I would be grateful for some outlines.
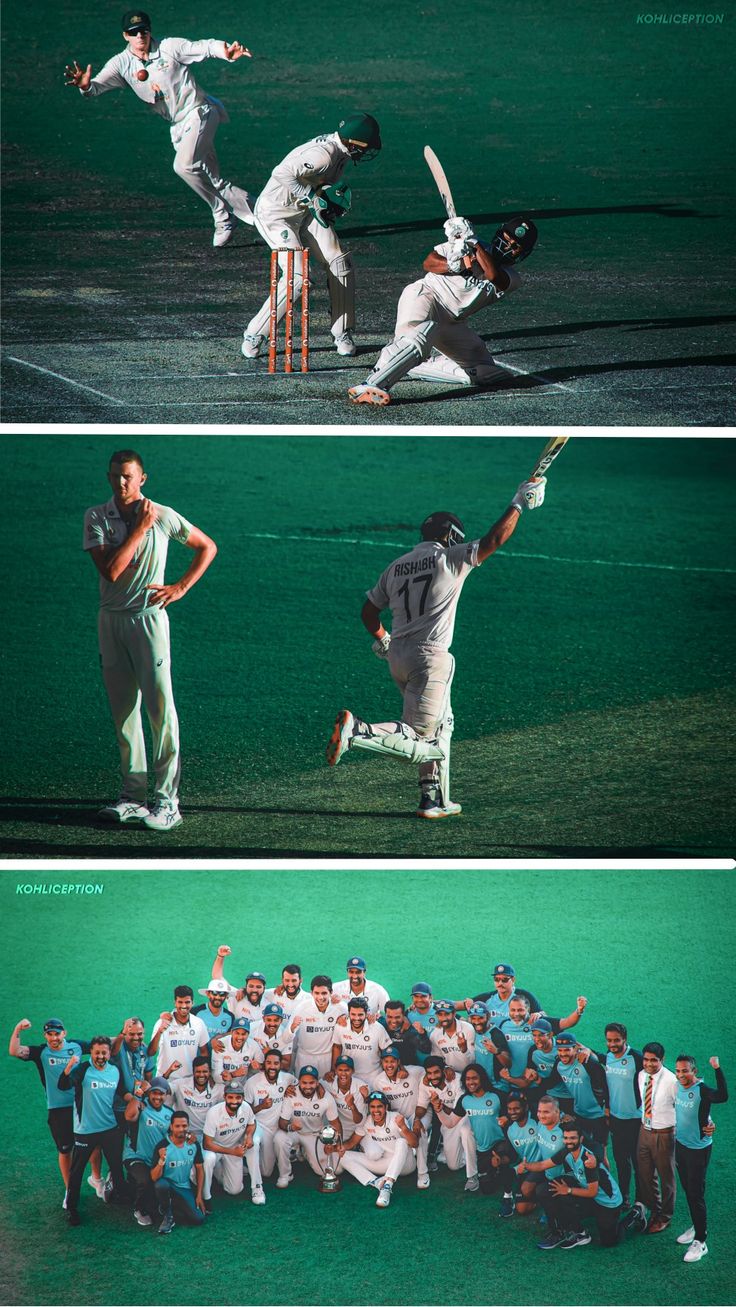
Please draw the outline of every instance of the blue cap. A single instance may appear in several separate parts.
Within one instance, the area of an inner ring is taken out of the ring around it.
[[[489,1008],[482,1001],[477,1001],[472,1004],[468,1011],[468,1016],[484,1017],[489,1015]]]
[[[434,1007],[436,1012],[444,1012],[455,1013],[455,1004],[447,1000],[435,1000]]]
[[[66,1030],[62,1020],[52,1018],[46,1021],[43,1027],[44,1033],[59,1032]]]
[[[388,1057],[391,1057],[400,1060],[400,1051],[397,1046],[392,1044],[382,1050],[380,1054],[381,1059]]]
[[[266,978],[264,974],[256,971],[252,971],[245,977],[246,983],[250,980],[255,979],[261,981],[265,987],[266,982]]]
[[[343,1065],[347,1066],[351,1069],[354,1069],[354,1060],[348,1055],[343,1054],[337,1057],[335,1065],[338,1066]]]
[[[578,1042],[574,1036],[564,1033],[562,1033],[557,1035],[555,1043],[559,1047],[576,1047]]]
[[[419,982],[413,986],[411,991],[412,995],[419,994],[427,996],[432,996],[432,991],[431,986],[425,982]]]
[[[167,1093],[170,1087],[168,1081],[163,1077],[158,1076],[152,1079],[149,1085],[149,1091],[155,1090]]]
[[[499,963],[494,967],[493,974],[494,977],[503,976],[515,978],[515,969],[511,964],[505,963]]]
[[[278,1003],[268,1003],[262,1010],[262,1015],[265,1016],[277,1015],[282,1018],[283,1018],[285,1014],[283,1009]]]
[[[349,958],[346,965],[346,969],[359,969],[365,971],[366,969],[366,962],[361,956],[354,956]]]
[[[235,1019],[234,1018],[230,1031],[241,1029],[248,1031],[251,1029],[251,1023],[249,1019],[244,1017],[240,1017]]]
[[[540,1031],[549,1033],[552,1032],[552,1026],[550,1022],[544,1018],[539,1017],[536,1021],[532,1023],[531,1027],[532,1031]]]
[[[317,1079],[319,1079],[319,1073],[317,1068],[311,1065],[305,1065],[299,1070],[298,1079],[306,1075],[312,1076]]]

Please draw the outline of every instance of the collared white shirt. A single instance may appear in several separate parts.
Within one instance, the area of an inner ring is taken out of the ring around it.
[[[676,1077],[670,1070],[663,1066],[652,1078],[652,1117],[649,1129],[659,1130],[674,1127],[675,1123],[675,1101],[678,1084]],[[644,1124],[646,1087],[650,1074],[643,1070],[639,1072],[638,1082],[641,1095],[642,1111],[642,1121]]]

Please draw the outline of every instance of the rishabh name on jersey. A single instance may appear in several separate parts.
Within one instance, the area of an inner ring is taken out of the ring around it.
[[[636,1104],[635,1089],[637,1074],[635,1059],[630,1055],[628,1048],[619,1059],[608,1051],[604,1064],[608,1086],[610,1114],[617,1119],[641,1119],[641,1107]]]
[[[81,1113],[80,1109],[80,1095],[75,1092],[74,1123],[75,1134],[85,1135],[99,1133],[115,1128],[118,1124],[113,1108],[120,1077],[119,1069],[108,1062],[101,1070],[97,1068],[91,1063],[86,1064],[86,1072],[81,1082]]]
[[[144,1102],[137,1121],[126,1137],[123,1153],[123,1160],[140,1160],[152,1166],[156,1146],[167,1133],[174,1110],[165,1104],[157,1111]]]
[[[596,1119],[604,1116],[604,1110],[598,1102],[593,1091],[589,1076],[579,1062],[566,1065],[558,1060],[557,1069],[573,1100],[576,1115],[588,1119]]]
[[[64,1090],[58,1088],[58,1080],[72,1055],[76,1055],[79,1060],[83,1054],[82,1046],[77,1042],[66,1040],[59,1050],[50,1050],[47,1044],[32,1047],[29,1059],[37,1066],[46,1093],[47,1105],[49,1109],[74,1106],[74,1087]]]
[[[197,1143],[186,1143],[180,1147],[174,1144],[169,1140],[160,1140],[167,1143],[165,1163],[161,1178],[166,1180],[172,1187],[187,1190],[191,1188],[190,1173],[196,1161],[202,1161],[201,1150]]]
[[[100,608],[107,611],[141,612],[148,609],[157,610],[149,591],[150,586],[163,585],[169,541],[173,539],[185,544],[193,529],[192,524],[172,509],[155,503],[158,516],[152,528],[146,532],[138,547],[134,557],[116,581],[109,581],[100,572],[99,581]],[[83,545],[85,551],[100,547],[114,550],[128,540],[129,530],[120,513],[113,497],[107,503],[88,509],[85,515]]]
[[[409,552],[394,561],[384,571],[375,586],[367,594],[369,601],[381,611],[389,606],[392,614],[392,640],[411,636],[416,644],[429,644],[443,650],[448,650],[452,642],[457,606],[462,586],[473,568],[478,565],[479,540],[446,547],[435,541],[422,541]]]

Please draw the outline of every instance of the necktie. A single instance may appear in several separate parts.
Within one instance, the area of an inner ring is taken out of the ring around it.
[[[648,1075],[645,1087],[644,1110],[645,1120],[651,1124],[652,1114],[653,1082],[653,1077]]]

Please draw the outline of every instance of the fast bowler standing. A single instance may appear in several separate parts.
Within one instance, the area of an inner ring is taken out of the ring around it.
[[[459,596],[467,577],[512,536],[524,508],[534,509],[543,503],[547,479],[522,482],[504,514],[481,538],[466,543],[463,524],[454,514],[442,511],[430,514],[420,526],[420,543],[391,563],[368,593],[361,614],[361,621],[373,639],[372,649],[378,658],[387,660],[394,683],[404,698],[401,719],[369,724],[345,709],[338,714],[327,749],[327,762],[334,767],[348,750],[360,749],[419,765],[420,800],[416,816],[433,819],[459,814],[462,806],[450,800],[450,744],[454,726],[450,695],[456,662],[450,652]],[[390,635],[381,622],[381,612],[391,609],[392,627]]]
[[[215,134],[220,123],[230,121],[224,106],[217,98],[205,94],[192,76],[190,65],[208,58],[217,58],[231,62],[252,55],[241,43],[212,40],[191,41],[180,38],[153,39],[151,19],[144,10],[130,10],[123,15],[122,26],[127,48],[111,58],[93,78],[90,64],[84,70],[76,61],[66,67],[66,84],[77,87],[86,99],[129,85],[140,100],[168,123],[175,154],[174,171],[212,210],[215,227],[212,245],[219,248],[230,241],[239,220],[253,224],[252,195],[222,178],[214,143]]]
[[[112,453],[107,478],[114,494],[110,500],[87,510],[85,514],[83,548],[89,553],[99,573],[100,605],[98,625],[101,668],[120,747],[122,782],[119,800],[101,809],[100,818],[124,824],[140,821],[151,830],[166,832],[182,822],[178,801],[180,770],[179,728],[172,690],[168,605],[183,598],[209,567],[218,550],[213,541],[174,510],[143,497],[142,489],[147,479],[140,454],[128,449]],[[166,585],[164,579],[168,547],[173,538],[194,551],[196,555],[179,581]],[[152,731],[155,802],[151,811],[147,805],[147,763],[140,704],[144,703]]]

